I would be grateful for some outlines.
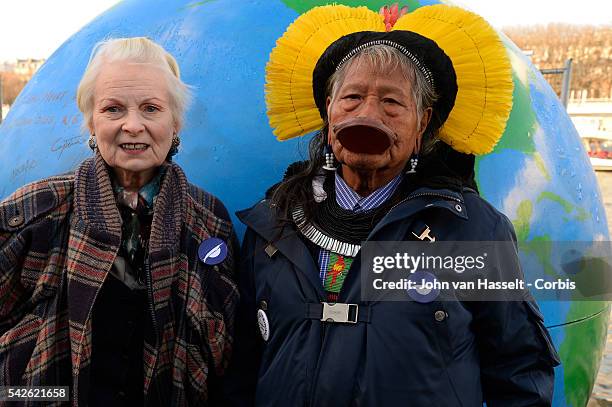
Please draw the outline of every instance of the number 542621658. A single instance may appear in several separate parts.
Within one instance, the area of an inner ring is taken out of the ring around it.
[[[23,401],[27,400],[48,401],[65,401],[69,400],[69,390],[68,386],[34,386],[30,387],[18,386],[2,386],[0,389],[0,401]]]

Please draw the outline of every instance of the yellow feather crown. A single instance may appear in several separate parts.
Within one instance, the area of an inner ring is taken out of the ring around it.
[[[399,18],[392,29],[412,31],[432,40],[450,57],[456,73],[458,90],[454,107],[440,131],[440,138],[460,153],[485,154],[492,150],[503,134],[512,106],[513,85],[510,62],[506,49],[496,31],[482,17],[458,7],[443,5],[435,5],[422,7]],[[324,51],[335,41],[348,34],[361,31],[373,31],[386,32],[384,17],[364,7],[353,7],[334,5],[314,8],[298,17],[288,28],[271,53],[266,69],[266,94],[267,112],[271,126],[278,140],[285,140],[312,132],[321,128],[323,124],[313,96],[312,77],[314,68]]]

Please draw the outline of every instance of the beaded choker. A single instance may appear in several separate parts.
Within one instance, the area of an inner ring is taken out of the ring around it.
[[[401,185],[396,191],[386,202],[376,208],[361,212],[356,212],[344,209],[339,206],[336,200],[334,177],[327,176],[324,184],[324,188],[327,194],[327,198],[316,205],[312,218],[307,220],[302,205],[297,205],[292,212],[293,219],[299,231],[310,241],[321,248],[346,256],[355,257],[361,248],[361,242],[366,240],[369,234],[374,227],[402,197]]]

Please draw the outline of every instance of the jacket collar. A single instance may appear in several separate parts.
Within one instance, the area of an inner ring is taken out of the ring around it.
[[[371,232],[370,237],[383,227],[406,218],[422,210],[433,207],[441,208],[449,211],[460,218],[467,220],[468,216],[464,201],[463,194],[453,190],[447,189],[438,189],[426,187],[422,187],[413,191],[403,200],[396,204]],[[236,214],[243,223],[270,241],[275,241],[279,235],[279,230],[276,217],[269,200],[266,199],[259,202],[252,207],[244,210],[238,211]],[[283,228],[282,236],[286,236],[288,232]]]
[[[463,195],[455,190],[445,189],[439,189],[427,187],[421,187],[408,194],[406,198],[391,208],[389,212],[374,228],[368,237],[371,238],[382,229],[396,222],[400,221],[428,208],[438,208],[449,211],[454,215],[462,219],[467,220],[468,216],[464,201]]]
[[[260,235],[269,243],[274,245],[285,257],[291,261],[308,280],[310,280],[311,286],[315,288],[321,300],[324,298],[324,291],[316,273],[312,273],[313,269],[319,268],[305,243],[298,235],[296,228],[288,225],[281,228],[276,221],[275,209],[270,207],[270,200],[262,200],[251,208],[236,212],[236,214],[241,221]]]
[[[98,151],[94,157],[83,162],[75,172],[75,183],[74,214],[76,225],[96,239],[107,244],[118,245],[121,238],[121,219],[113,189],[108,167]],[[150,241],[151,252],[174,246],[178,241],[185,212],[186,198],[188,191],[188,183],[184,174],[178,165],[171,163],[162,164],[165,172],[156,201],[156,206],[152,226]]]
[[[278,224],[274,208],[270,208],[270,200],[262,200],[252,207],[235,213],[243,223],[272,244],[307,277],[323,299],[324,297],[323,290],[317,273],[312,273],[313,269],[319,268],[303,241],[294,227],[286,226],[281,229]],[[462,194],[453,190],[443,189],[436,189],[423,187],[414,191],[390,210],[388,214],[378,223],[369,235],[368,240],[376,239],[376,235],[384,228],[406,219],[419,212],[432,207],[440,208],[449,211],[459,218],[468,219]],[[401,240],[406,230],[400,227],[385,236],[385,240]]]
[[[107,167],[101,155],[96,150],[96,155],[92,158],[85,160],[77,169],[75,173],[74,200],[74,217],[75,225],[81,230],[87,230],[92,232],[104,243],[118,245],[121,237],[121,221]]]

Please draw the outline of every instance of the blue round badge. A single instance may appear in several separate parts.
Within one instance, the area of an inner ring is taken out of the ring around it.
[[[212,237],[205,240],[200,243],[198,250],[198,254],[199,258],[204,264],[211,265],[216,265],[222,262],[227,256],[228,249],[226,243],[222,240],[216,237]]]
[[[431,273],[423,271],[417,271],[410,276],[409,281],[411,281],[415,287],[407,290],[408,295],[415,301],[421,303],[428,303],[436,300],[440,293],[440,289],[437,283],[438,281],[435,276]]]

